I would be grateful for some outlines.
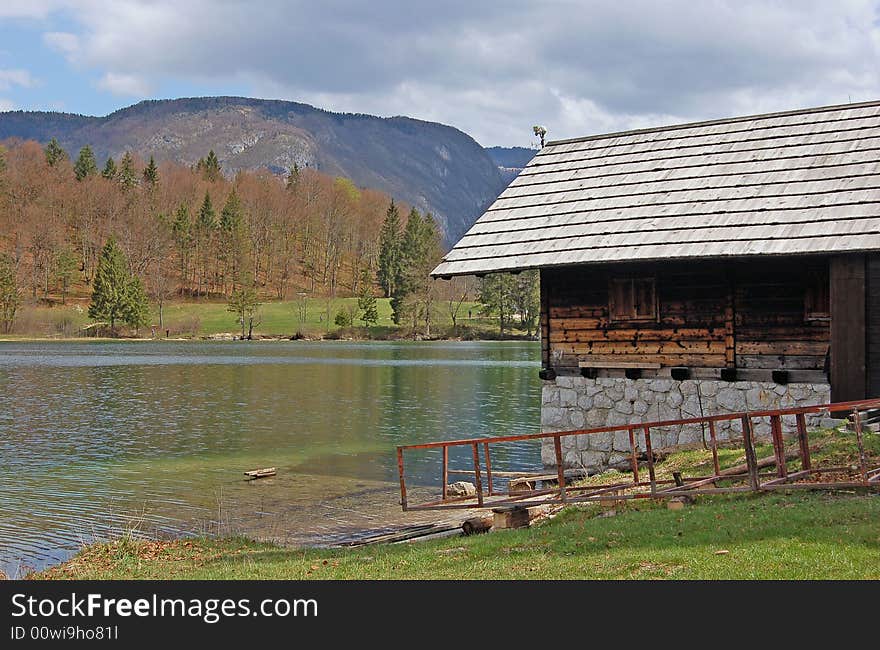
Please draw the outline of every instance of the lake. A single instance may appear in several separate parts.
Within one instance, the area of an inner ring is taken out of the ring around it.
[[[87,542],[126,533],[144,537],[190,534],[244,533],[293,544],[321,544],[400,515],[395,446],[437,440],[538,431],[540,418],[539,346],[531,342],[369,342],[118,342],[48,343],[0,342],[0,454],[4,479],[0,484],[0,567],[10,575],[62,561]],[[439,493],[439,454],[431,452],[407,459],[407,478],[426,495]],[[503,469],[535,469],[541,465],[538,442],[500,447],[492,462]],[[277,466],[278,476],[249,482],[242,480],[244,470]],[[450,456],[451,468],[467,468],[470,462],[464,449]]]

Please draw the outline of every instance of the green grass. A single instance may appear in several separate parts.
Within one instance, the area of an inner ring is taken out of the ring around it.
[[[669,510],[663,501],[631,500],[617,506],[613,517],[598,503],[569,507],[555,518],[528,529],[498,531],[475,537],[458,537],[418,543],[324,550],[283,548],[239,538],[136,542],[128,538],[91,546],[66,563],[30,577],[46,579],[520,579],[880,579],[880,494],[855,490],[834,493],[791,491],[770,494],[706,495],[696,497],[696,503],[681,510]],[[854,435],[849,432],[822,430],[811,433],[814,466],[851,466],[858,460]],[[680,470],[690,476],[706,474],[711,466],[711,452],[699,448],[676,451],[657,465],[658,480]],[[864,444],[870,467],[880,462],[880,435],[866,432]],[[742,449],[719,449],[720,466],[729,467],[742,462]],[[583,481],[611,483],[618,472],[611,471]],[[758,458],[773,453],[769,445],[757,445]]]
[[[329,335],[349,335],[361,338],[395,338],[404,332],[392,322],[390,300],[382,298],[377,300],[379,322],[367,330],[360,321],[356,320],[354,329],[342,333],[334,321],[339,310],[356,310],[357,298],[339,298],[331,300],[328,320],[328,300],[321,298],[307,298],[306,303],[306,320],[301,323],[298,317],[299,301],[266,301],[260,307],[255,333],[264,336],[290,336],[299,331],[309,337],[321,337]],[[232,334],[241,333],[236,316],[228,311],[225,301],[203,301],[171,302],[164,309],[164,328],[169,330],[172,337],[200,337],[226,333]],[[63,306],[28,305],[22,308],[17,318],[16,335],[4,338],[36,338],[50,337],[63,338],[80,336],[82,328],[91,322],[87,315],[88,301],[80,299]],[[474,302],[462,304],[460,312],[458,335],[480,338],[489,338],[497,334],[497,321],[479,315],[479,304]],[[436,335],[447,336],[453,324],[443,304],[437,306],[433,326]],[[158,327],[158,309],[152,304],[150,321],[157,329],[157,335],[165,335]],[[151,327],[140,330],[141,336],[151,336]],[[473,318],[467,319],[468,309],[472,312]]]
[[[500,531],[486,535],[418,543],[331,550],[292,550],[239,538],[146,542],[124,540],[88,547],[71,561],[31,577],[63,579],[412,579],[442,578],[447,579],[572,578],[591,579],[880,579],[880,500],[877,496],[792,493],[764,496],[702,497],[696,505],[676,512],[650,502],[626,507],[613,517],[600,517],[601,509],[596,506],[569,508],[554,519],[531,529]]]

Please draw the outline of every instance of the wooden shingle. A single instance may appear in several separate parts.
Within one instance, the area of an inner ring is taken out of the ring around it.
[[[548,143],[452,249],[433,272],[437,277],[580,264],[685,258],[826,253],[880,250],[880,101],[615,133]]]

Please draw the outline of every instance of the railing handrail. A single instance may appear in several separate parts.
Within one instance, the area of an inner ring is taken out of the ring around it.
[[[437,441],[425,443],[397,446],[397,450],[424,449],[490,443],[510,442],[579,435],[586,435],[649,428],[653,428],[738,420],[748,417],[753,418],[804,414],[828,411],[833,412],[849,411],[856,409],[880,408],[880,397],[871,399],[850,401],[780,409],[769,409],[758,411],[749,411],[671,420],[663,420],[615,425],[593,428],[529,434],[474,438],[446,441]]]

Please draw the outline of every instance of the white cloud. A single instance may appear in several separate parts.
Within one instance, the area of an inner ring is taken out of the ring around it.
[[[21,69],[0,69],[0,90],[7,90],[14,86],[18,86],[28,88],[36,85],[36,81],[27,70]]]
[[[62,8],[70,3],[63,0],[4,0],[0,5],[0,18],[44,18],[53,11]]]
[[[528,144],[532,124],[545,123],[554,139],[677,121],[880,98],[880,35],[877,0],[716,0],[712,2],[632,0],[509,0],[504,3],[483,3],[466,0],[392,2],[264,0],[256,11],[247,1],[162,0],[81,1],[68,3],[66,12],[80,28],[47,34],[44,40],[75,64],[104,74],[98,87],[118,94],[141,96],[172,81],[175,87],[245,88],[253,95],[312,102],[329,109],[416,116],[459,126],[485,144]]]
[[[4,98],[0,98],[0,112],[15,110],[15,103],[8,99]]]
[[[151,92],[151,87],[147,81],[135,75],[107,72],[96,84],[99,89],[107,91],[115,95],[143,98],[149,96]]]
[[[47,32],[42,35],[43,42],[49,47],[73,59],[80,51],[80,40],[77,35],[67,32]]]

